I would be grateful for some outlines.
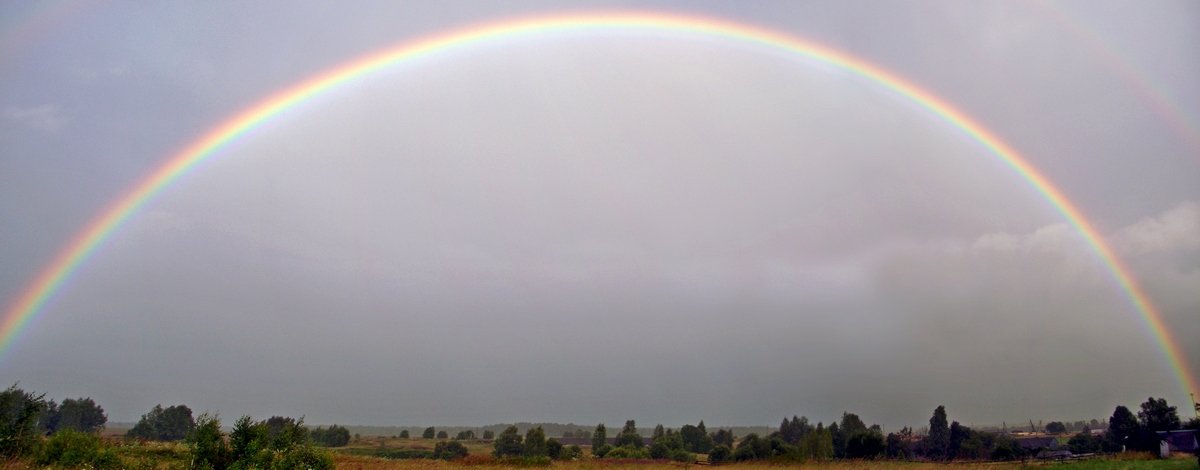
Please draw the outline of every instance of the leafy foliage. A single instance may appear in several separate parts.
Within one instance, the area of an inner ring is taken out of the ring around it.
[[[434,427],[428,427],[423,431],[422,436],[423,439],[431,439],[435,438],[436,432]]]
[[[445,441],[435,444],[432,457],[436,459],[451,460],[466,457],[468,453],[467,447],[456,439],[451,441]]]
[[[64,428],[50,437],[40,451],[36,459],[37,464],[45,466],[53,465],[68,468],[89,468],[98,470],[115,469],[122,468],[120,460],[112,449],[105,447],[96,434],[78,431],[72,428]]]
[[[524,450],[522,443],[522,438],[516,426],[509,426],[494,439],[493,446],[493,455],[498,458],[515,457],[521,456]]]
[[[596,426],[592,436],[592,444],[593,454],[597,454],[596,450],[599,449],[606,444],[607,437],[605,424],[601,423]],[[603,456],[601,453],[597,456]]]
[[[144,414],[135,426],[127,432],[126,436],[132,438],[163,441],[176,441],[185,439],[190,432],[195,428],[196,423],[192,415],[192,410],[184,405],[176,405],[164,409],[159,403],[148,414]]]
[[[534,457],[547,456],[547,447],[545,434],[543,429],[539,426],[528,430],[524,439],[522,455],[525,457]]]
[[[615,443],[615,447],[631,447],[635,449],[641,449],[644,445],[642,437],[638,432],[636,428],[636,424],[634,420],[627,420],[620,433],[616,436]]]
[[[330,455],[312,446],[302,419],[298,420],[277,416],[261,422],[253,422],[249,416],[240,417],[229,436],[229,444],[226,445],[220,430],[220,422],[214,417],[202,415],[197,421],[196,429],[187,441],[193,446],[192,468],[219,470],[264,469],[276,470],[302,468],[318,470],[333,469],[333,461]]]
[[[312,441],[318,445],[328,447],[345,447],[350,441],[350,434],[347,428],[336,425],[331,425],[328,429],[319,427],[310,430],[309,433]]]
[[[944,459],[949,457],[950,432],[946,412],[944,406],[938,405],[929,421],[929,432],[925,439],[924,443],[928,457],[935,459]]]
[[[40,416],[47,406],[43,395],[35,395],[20,389],[14,384],[0,394],[0,457],[7,458],[21,457],[30,453],[38,441],[38,424]]]
[[[103,429],[107,419],[103,409],[90,398],[79,398],[77,399],[65,399],[60,405],[54,406],[53,401],[47,409],[47,414],[54,414],[50,416],[46,416],[46,420],[49,426],[44,426],[46,432],[53,433],[63,429],[71,429],[84,432],[95,432]]]

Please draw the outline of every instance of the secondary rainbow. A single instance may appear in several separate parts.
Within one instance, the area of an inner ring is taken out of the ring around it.
[[[424,57],[500,40],[576,32],[618,30],[668,32],[723,38],[785,52],[820,63],[836,66],[892,91],[923,108],[950,125],[961,130],[1018,173],[1056,208],[1093,248],[1159,345],[1184,393],[1198,389],[1181,349],[1159,313],[1126,267],[1083,214],[1064,194],[1015,150],[982,125],[942,99],[891,72],[847,54],[773,30],[719,19],[654,12],[601,12],[528,17],[478,25],[404,42],[339,66],[272,95],[232,117],[182,149],[100,213],[44,268],[5,313],[0,328],[0,354],[7,352],[15,337],[87,258],[145,203],[190,169],[262,123],[322,93],[385,68]]]

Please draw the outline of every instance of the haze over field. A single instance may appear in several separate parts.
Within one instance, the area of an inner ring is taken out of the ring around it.
[[[237,140],[173,184],[115,232],[0,354],[0,379],[55,397],[91,396],[115,422],[133,422],[156,403],[180,403],[226,416],[306,416],[306,422],[381,425],[469,425],[516,421],[595,422],[769,424],[796,413],[826,423],[851,410],[870,423],[922,426],[939,403],[963,424],[1104,417],[1116,406],[1164,396],[1186,416],[1187,398],[1157,341],[1101,259],[1033,186],[969,136],[914,102],[852,72],[744,41],[677,32],[626,30],[541,34],[474,45],[398,64],[303,103]],[[639,10],[709,17],[767,28],[846,52],[912,81],[974,118],[1028,159],[1086,214],[1146,290],[1193,367],[1200,361],[1200,123],[1200,4],[1193,2],[946,2],[650,2]],[[272,93],[372,51],[468,25],[552,13],[627,10],[623,3],[356,2],[309,5],[290,2],[215,2],[196,4],[0,4],[0,301],[5,313],[36,276],[93,217],[187,144]]]

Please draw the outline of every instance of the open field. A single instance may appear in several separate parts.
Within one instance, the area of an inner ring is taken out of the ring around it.
[[[1197,469],[1195,457],[1164,460],[1148,459],[1100,459],[1059,463],[1055,462],[1019,463],[966,463],[946,464],[878,461],[850,461],[806,464],[802,465],[783,465],[766,463],[732,464],[719,466],[733,470],[776,470],[784,468],[809,468],[827,470],[857,470],[861,469],[912,470],[948,469],[955,470],[979,469],[998,470],[1005,469],[1038,468],[1075,470]],[[421,470],[464,468],[514,468],[484,459],[468,459],[464,462],[450,462],[427,460],[394,460],[337,454],[335,460],[336,468],[344,470]],[[590,470],[594,469],[617,470],[677,470],[685,468],[707,468],[707,466],[652,462],[612,462],[601,460],[585,460],[573,462],[556,462],[545,468],[561,470]]]

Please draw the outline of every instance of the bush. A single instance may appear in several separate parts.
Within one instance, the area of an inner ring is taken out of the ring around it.
[[[689,463],[695,463],[697,459],[696,455],[692,453],[682,449],[677,449],[672,451],[669,456],[671,460],[678,462]]]
[[[399,436],[400,438],[404,439],[408,439],[410,438],[410,434],[408,430],[402,430]]]
[[[649,450],[645,448],[638,448],[631,446],[623,446],[614,448],[605,454],[604,458],[609,459],[651,459]]]
[[[112,449],[103,446],[98,436],[88,433],[80,432],[70,428],[66,428],[57,432],[47,440],[38,455],[36,461],[40,465],[52,465],[71,468],[90,468],[100,470],[122,468],[120,460]]]
[[[718,445],[712,449],[708,455],[709,462],[714,463],[721,463],[729,461],[731,457],[731,452],[730,448],[722,444],[723,445]]]
[[[562,457],[564,446],[556,439],[551,438],[546,441],[545,447],[547,456],[554,460],[560,460]]]
[[[560,455],[560,460],[574,460],[582,458],[583,454],[582,448],[578,445],[572,445],[563,449]]]
[[[598,458],[602,458],[606,456],[609,452],[613,450],[613,446],[609,444],[604,444],[597,448],[593,447],[592,452],[593,456]]]
[[[450,460],[462,458],[468,456],[468,450],[461,442],[455,440],[439,442],[435,445],[432,457],[435,459]]]
[[[43,395],[34,395],[17,388],[15,384],[0,393],[0,458],[14,458],[27,455],[32,452],[39,440],[38,425],[39,420],[47,405]]]
[[[192,468],[204,470],[222,470],[228,467],[230,460],[230,452],[223,439],[220,429],[220,422],[217,417],[203,414],[197,419],[197,425],[186,441],[192,446]]]

